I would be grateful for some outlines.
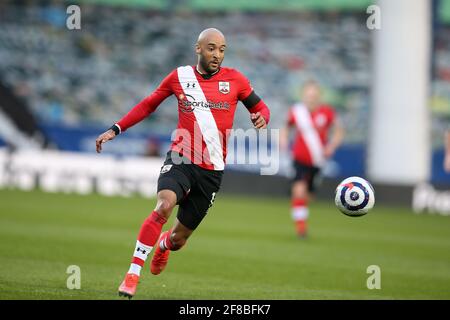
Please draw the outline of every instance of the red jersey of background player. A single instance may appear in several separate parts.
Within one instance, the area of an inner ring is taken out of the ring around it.
[[[153,93],[138,104],[117,123],[122,132],[142,120],[155,110],[168,97],[174,93],[178,101],[178,109],[179,119],[176,136],[171,146],[171,150],[178,152],[195,164],[210,170],[223,170],[227,152],[227,138],[233,125],[234,116],[238,100],[242,101],[250,113],[260,112],[267,124],[269,122],[270,112],[266,105],[254,92],[247,78],[238,71],[232,68],[222,67],[212,75],[203,75],[193,66],[183,66],[174,70],[167,76]]]
[[[323,149],[326,144],[328,137],[328,133],[336,117],[334,109],[330,106],[326,105],[320,105],[311,112],[304,104],[298,103],[289,109],[288,116],[288,124],[296,127],[296,135],[292,152],[295,160],[305,165],[318,167],[320,168],[323,164],[325,160]]]

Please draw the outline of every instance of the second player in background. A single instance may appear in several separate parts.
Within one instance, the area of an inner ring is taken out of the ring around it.
[[[317,179],[327,159],[331,158],[342,142],[344,135],[344,128],[333,107],[322,102],[320,85],[314,81],[309,81],[303,85],[301,100],[290,107],[286,123],[280,134],[280,145],[282,149],[286,151],[289,146],[289,132],[291,129],[295,130],[295,136],[291,152],[292,162],[295,172],[291,189],[291,211],[292,217],[295,223],[295,228],[297,235],[301,238],[306,238],[308,229],[307,224],[309,213],[308,207],[317,186]],[[331,139],[327,139],[331,130],[332,132]]]

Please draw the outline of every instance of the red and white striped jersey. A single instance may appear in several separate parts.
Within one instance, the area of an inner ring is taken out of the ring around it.
[[[225,161],[227,152],[227,139],[233,124],[234,116],[238,100],[243,101],[249,112],[253,113],[260,112],[268,124],[270,111],[262,100],[257,97],[247,78],[238,71],[232,68],[222,67],[213,75],[204,76],[197,71],[195,66],[182,66],[172,71],[152,94],[143,100],[117,123],[122,133],[157,109],[160,103],[173,93],[178,101],[178,111],[179,119],[176,133],[173,137],[172,150],[180,153],[193,163],[210,170],[224,170]]]
[[[325,160],[323,148],[327,142],[329,130],[335,121],[336,115],[334,110],[331,106],[325,105],[320,105],[311,112],[304,104],[298,103],[289,108],[287,124],[296,127],[296,135],[292,151],[293,157],[296,161],[309,166],[321,167],[324,163]]]

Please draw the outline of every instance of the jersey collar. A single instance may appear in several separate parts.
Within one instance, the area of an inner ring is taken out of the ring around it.
[[[200,72],[198,68],[198,64],[197,66],[196,64],[195,69],[200,76],[204,79],[207,80],[209,79],[220,71],[221,70],[220,66],[218,70],[211,74],[205,74]]]

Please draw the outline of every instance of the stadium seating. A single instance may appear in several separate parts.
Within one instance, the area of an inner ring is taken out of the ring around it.
[[[283,123],[287,107],[296,97],[300,82],[312,77],[319,80],[326,86],[329,99],[339,107],[343,113],[352,112],[347,122],[354,126],[353,139],[361,140],[368,103],[367,89],[369,84],[370,41],[365,28],[360,28],[360,24],[365,22],[363,16],[350,15],[296,13],[292,14],[262,13],[213,13],[189,12],[169,14],[140,9],[82,5],[82,31],[68,30],[65,25],[66,14],[63,5],[35,6],[30,3],[25,6],[5,5],[0,17],[0,77],[26,99],[40,121],[62,123],[70,126],[91,123],[107,126],[118,119],[132,106],[156,87],[163,76],[179,65],[194,64],[193,45],[199,32],[208,25],[218,27],[226,34],[229,45],[224,65],[236,67],[249,77],[258,94],[264,98],[273,111],[273,125],[278,126]],[[177,116],[170,99],[160,109],[157,114],[141,127],[160,133],[165,133],[176,124]],[[250,127],[246,112],[237,112],[236,126]],[[356,109],[359,116],[354,118]]]
[[[68,30],[65,24],[67,16],[64,4],[52,3],[44,6],[26,2],[12,2],[4,2],[0,11],[0,78],[26,100],[40,121],[75,126],[89,123],[104,127],[117,120],[135,104],[154,89],[165,75],[178,65],[195,64],[193,45],[199,32],[208,25],[218,27],[226,34],[229,45],[224,65],[236,67],[249,77],[254,87],[272,109],[272,126],[279,127],[284,122],[287,107],[297,97],[299,84],[312,77],[324,85],[326,99],[338,108],[348,128],[347,142],[365,142],[370,99],[369,90],[371,72],[370,31],[364,27],[366,16],[362,14],[337,12],[320,13],[306,12],[279,13],[249,12],[201,12],[195,11],[169,12],[153,11],[149,9],[102,6],[82,4],[82,31]],[[448,29],[437,29],[434,81],[432,85],[432,105],[439,115],[449,116],[447,111],[450,94],[450,62]],[[178,119],[173,107],[173,100],[168,99],[152,117],[138,128],[160,134],[169,134]],[[445,123],[438,117],[433,123],[435,143],[439,143]],[[236,127],[250,127],[246,112],[239,109],[236,119]]]

